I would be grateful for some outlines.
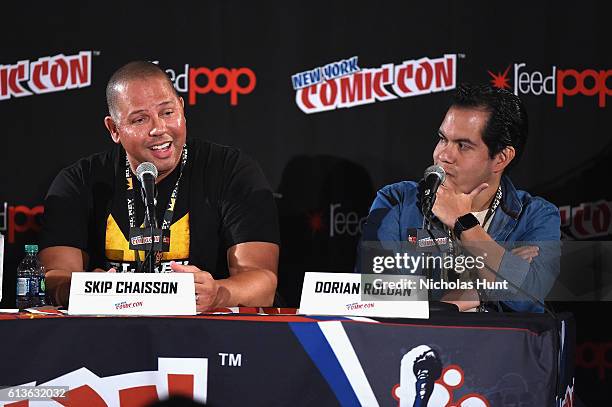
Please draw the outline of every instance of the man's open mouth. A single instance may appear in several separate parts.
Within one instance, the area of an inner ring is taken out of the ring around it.
[[[168,142],[149,147],[151,149],[157,151],[161,151],[169,149],[171,145],[171,143],[169,140]]]

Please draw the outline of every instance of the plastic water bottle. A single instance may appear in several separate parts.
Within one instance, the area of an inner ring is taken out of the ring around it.
[[[22,309],[42,306],[46,304],[45,298],[46,294],[45,287],[45,272],[44,267],[39,261],[37,257],[38,249],[38,245],[25,245],[25,251],[26,255],[17,268],[17,287],[16,304],[17,308]]]

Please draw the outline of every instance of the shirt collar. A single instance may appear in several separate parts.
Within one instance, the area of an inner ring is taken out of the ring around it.
[[[516,220],[520,215],[522,211],[522,204],[519,198],[516,190],[509,177],[503,174],[501,179],[502,193],[502,201],[500,205],[501,209],[509,216]]]

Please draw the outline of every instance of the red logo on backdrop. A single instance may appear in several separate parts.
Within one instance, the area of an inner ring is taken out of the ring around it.
[[[612,235],[612,202],[601,200],[600,201],[589,203],[583,203],[577,206],[570,206],[568,205],[559,207],[561,222],[561,227],[566,229],[571,237],[579,240],[588,239]]]
[[[612,361],[609,357],[612,353],[612,342],[592,342],[585,342],[577,346],[575,363],[577,367],[590,370],[596,370],[600,381],[605,381],[606,377],[606,370],[612,368]]]
[[[40,215],[42,215],[44,211],[44,207],[40,205],[30,208],[24,205],[10,206],[5,202],[2,208],[0,208],[0,231],[6,231],[8,243],[14,243],[16,233],[24,233],[28,231],[38,232],[40,229]]]
[[[0,100],[7,100],[13,97],[20,97],[66,90],[90,86],[91,82],[91,51],[83,51],[76,55],[67,56],[60,54],[53,56],[42,57],[35,61],[22,60],[13,65],[0,65]]]
[[[230,94],[230,103],[233,107],[238,104],[238,94],[245,95],[251,93],[255,87],[256,83],[256,77],[254,73],[251,69],[242,67],[238,69],[218,68],[211,70],[207,68],[191,68],[190,73],[190,77],[189,96],[188,101],[190,105],[196,104],[196,95],[201,94],[206,94],[212,92],[218,94]],[[240,77],[244,77],[246,82],[244,86],[239,83]],[[205,78],[203,86],[200,83],[200,78]]]
[[[205,67],[191,67],[186,63],[182,72],[176,71],[172,69],[165,69],[165,70],[178,93],[188,93],[187,101],[189,105],[195,105],[198,100],[198,95],[205,95],[211,93],[222,95],[230,94],[230,105],[237,106],[239,99],[239,95],[246,95],[251,93],[254,89],[256,85],[256,74],[250,69],[245,67],[237,68],[232,68],[220,67],[213,69]]]
[[[308,213],[307,216],[307,220],[308,226],[313,234],[320,232],[323,228],[324,226],[323,215],[322,211],[315,211],[317,212]]]
[[[573,69],[558,69],[554,65],[549,72],[529,71],[526,63],[516,63],[508,66],[503,72],[496,72],[488,71],[493,86],[503,89],[512,89],[516,95],[529,94],[538,96],[544,94],[556,96],[556,106],[560,108],[565,106],[566,98],[580,95],[591,97],[596,97],[599,108],[606,107],[607,97],[612,95],[612,89],[608,84],[608,80],[612,74],[612,69],[603,70],[587,69],[580,71]],[[509,76],[512,67],[514,87],[509,85]]]
[[[357,55],[348,59],[333,62],[326,65],[294,74],[291,78],[293,87],[296,92],[295,100],[298,107],[304,112],[309,114],[341,108],[346,108],[383,101],[411,97],[450,90],[456,88],[456,55],[448,54],[441,57],[432,59],[425,57],[415,60],[407,60],[400,64],[386,63],[377,68],[360,68]]]
[[[354,237],[361,234],[367,216],[361,216],[356,210],[347,210],[343,208],[341,203],[330,203],[329,208],[329,213],[325,210],[317,210],[306,213],[307,224],[313,235],[322,231],[329,226],[329,237],[335,237],[345,235]],[[324,219],[329,219],[328,224]]]
[[[496,87],[502,89],[511,89],[511,88],[508,81],[508,74],[510,69],[510,65],[503,73],[499,72],[496,74],[488,70],[489,76],[490,74],[493,79],[491,80],[491,84]]]

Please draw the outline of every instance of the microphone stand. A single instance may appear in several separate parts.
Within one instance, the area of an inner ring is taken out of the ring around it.
[[[427,231],[428,235],[432,238],[434,243],[438,248],[441,254],[440,249],[431,231],[432,226],[430,216],[431,218],[431,207],[433,206],[431,203],[431,198],[429,199],[426,198],[423,203],[422,207],[423,217],[423,229]],[[424,258],[425,262],[425,274],[428,281],[432,281],[431,280],[433,276],[432,271],[429,266],[429,259],[431,255],[428,253],[426,253]],[[428,289],[428,302],[430,305],[432,300],[431,295],[431,290]],[[418,244],[418,237],[417,239],[417,246]]]
[[[144,188],[141,191],[142,198],[145,205],[145,228],[148,226],[150,230],[151,240],[150,247],[143,263],[143,272],[148,273],[155,273],[155,267],[156,259],[153,258],[155,241],[154,243],[154,232],[158,227],[155,207],[156,209],[155,191],[151,191],[153,195],[152,199],[148,200]]]

